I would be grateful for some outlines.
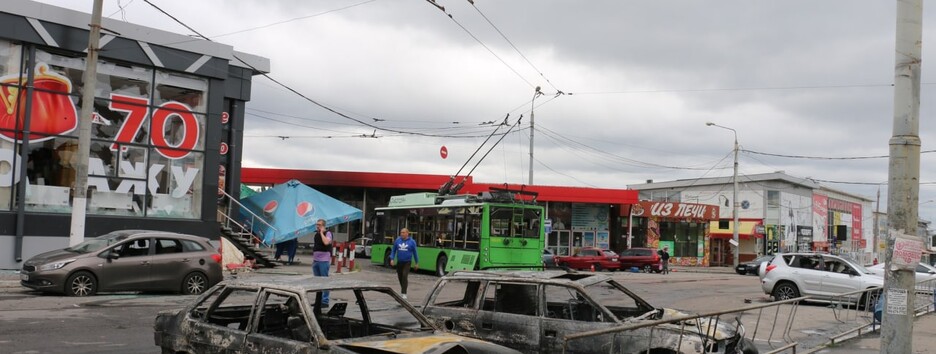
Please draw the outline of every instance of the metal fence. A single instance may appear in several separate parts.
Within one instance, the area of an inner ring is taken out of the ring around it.
[[[700,353],[719,352],[725,348],[716,346],[725,344],[712,339],[719,324],[731,323],[741,336],[739,341],[730,345],[737,346],[744,342],[753,343],[762,354],[789,353],[813,353],[829,345],[879,330],[880,323],[875,317],[875,307],[883,304],[886,308],[886,300],[878,302],[883,290],[879,287],[839,294],[829,297],[818,297],[806,296],[788,300],[752,305],[730,310],[710,312],[661,320],[650,321],[569,335],[563,338],[563,353],[569,352],[569,348],[576,348],[578,341],[596,340],[601,335],[603,340],[627,335],[631,339],[627,343],[635,343],[636,347],[621,348],[613,345],[608,346],[610,353],[651,353],[660,348],[662,342],[669,346],[664,349],[681,353]],[[916,283],[911,310],[917,316],[936,310],[936,280],[927,280]],[[677,338],[672,339],[674,326],[679,327]],[[671,337],[665,340],[660,337],[665,335]]]

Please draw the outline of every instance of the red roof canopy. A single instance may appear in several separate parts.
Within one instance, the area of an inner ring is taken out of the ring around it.
[[[248,184],[279,184],[294,178],[310,186],[339,186],[350,187],[407,189],[417,191],[435,191],[448,180],[450,176],[421,174],[339,171],[252,168],[241,169],[242,182]],[[638,202],[638,190],[557,186],[475,183],[469,176],[461,193],[475,193],[486,191],[492,187],[531,191],[539,193],[537,200],[541,201],[618,204],[632,204]]]

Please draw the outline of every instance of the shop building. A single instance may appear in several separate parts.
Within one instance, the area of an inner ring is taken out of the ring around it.
[[[530,191],[538,193],[537,201],[546,207],[547,248],[561,255],[569,255],[582,247],[595,247],[621,249],[626,246],[621,231],[621,210],[637,202],[637,190],[533,185],[513,185],[475,182],[472,177],[468,177],[461,193],[472,194],[487,191],[491,188],[505,188]],[[337,239],[354,238],[359,235],[367,235],[368,220],[374,215],[374,208],[387,206],[391,196],[417,192],[435,192],[448,180],[450,176],[422,174],[278,169],[242,168],[242,180],[244,184],[260,187],[273,185],[296,179],[324,193],[362,210],[364,214],[362,221],[336,226]]]
[[[738,210],[739,214],[739,260],[744,262],[763,254],[770,254],[780,251],[822,251],[847,254],[860,259],[870,257],[871,226],[871,209],[871,199],[822,186],[813,180],[794,177],[781,172],[739,176]],[[733,237],[733,182],[731,176],[662,182],[651,182],[628,186],[639,191],[641,200],[662,201],[715,205],[719,206],[718,222],[709,222],[709,264],[713,266],[733,265],[733,249],[729,242]]]
[[[167,230],[218,238],[217,212],[223,191],[238,195],[244,105],[250,98],[251,76],[268,72],[271,63],[265,58],[235,51],[229,46],[104,18],[97,69],[88,180],[89,186],[85,238],[121,229],[148,229]],[[14,1],[0,6],[0,251],[0,268],[18,268],[22,261],[38,253],[68,245],[78,143],[77,130],[82,92],[90,14],[28,1]]]
[[[711,249],[711,239],[713,235],[710,231],[709,225],[713,222],[717,224],[719,219],[719,206],[695,203],[686,203],[663,201],[641,201],[622,211],[624,226],[628,232],[624,235],[631,235],[629,248],[634,247],[644,247],[656,249],[669,249],[671,265],[692,266],[706,266],[710,265]]]

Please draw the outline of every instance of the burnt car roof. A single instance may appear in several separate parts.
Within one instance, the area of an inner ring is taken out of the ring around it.
[[[253,276],[243,278],[223,280],[219,285],[223,285],[241,287],[257,287],[290,290],[296,292],[302,292],[326,290],[345,289],[355,288],[358,289],[371,289],[390,290],[390,287],[382,285],[375,285],[371,282],[357,280],[343,279],[338,279],[331,277],[326,277],[304,276],[299,277],[292,275],[275,275],[268,277]]]
[[[585,286],[587,286],[613,279],[605,275],[593,273],[586,273],[559,271],[458,271],[444,278],[450,279],[487,279],[510,280],[529,282],[554,283],[562,283],[567,284],[576,283]]]

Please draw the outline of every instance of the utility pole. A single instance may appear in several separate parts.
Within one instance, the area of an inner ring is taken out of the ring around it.
[[[902,0],[896,2],[896,30],[893,133],[889,141],[888,212],[888,231],[898,231],[917,238],[920,164],[919,111],[921,80],[922,40],[922,0]],[[886,304],[882,317],[880,350],[881,354],[894,353],[912,353],[912,342],[915,274],[913,269],[892,269],[896,239],[888,235],[886,239],[884,296]]]
[[[76,175],[71,217],[71,225],[69,239],[69,244],[73,246],[84,241],[85,231],[88,181],[88,170],[92,116],[94,105],[94,93],[97,80],[96,67],[97,67],[103,0],[94,0],[87,51],[86,66],[82,79],[83,83],[80,115],[78,123],[79,136]]]
[[[707,122],[706,126],[713,126],[729,130],[734,133],[734,138],[733,153],[734,157],[733,170],[733,206],[732,210],[733,226],[733,239],[734,243],[733,252],[733,266],[737,268],[739,261],[739,250],[740,246],[739,241],[739,208],[740,204],[738,200],[739,189],[738,178],[738,160],[739,146],[737,132],[735,129],[719,125],[712,122]]]
[[[533,177],[534,141],[534,117],[535,99],[540,95],[542,95],[541,88],[540,86],[536,86],[533,98],[531,101],[530,124],[530,132],[529,165],[529,181],[528,185],[533,185]]]
[[[875,261],[879,261],[879,248],[878,246],[880,230],[879,225],[880,203],[880,184],[878,187],[876,199],[876,209],[874,213],[873,222],[874,223],[873,236],[872,254]]]

